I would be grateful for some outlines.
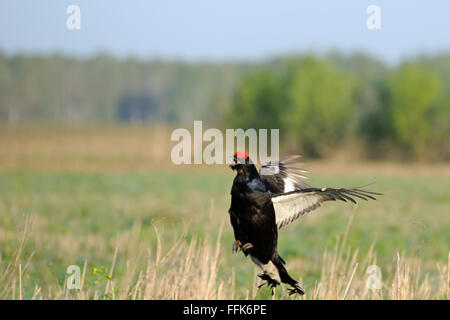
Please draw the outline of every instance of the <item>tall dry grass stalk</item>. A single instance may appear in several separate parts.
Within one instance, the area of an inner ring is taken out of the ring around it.
[[[337,240],[334,250],[330,252],[325,251],[321,262],[322,268],[320,281],[316,285],[311,294],[305,297],[309,299],[385,299],[401,300],[422,299],[444,299],[449,285],[449,277],[447,276],[450,264],[449,262],[446,267],[437,265],[441,275],[439,279],[435,279],[435,283],[431,284],[428,274],[421,273],[421,260],[417,257],[404,257],[398,251],[392,265],[384,265],[379,267],[383,271],[380,275],[381,285],[380,289],[372,289],[368,282],[372,274],[368,274],[369,266],[377,266],[377,258],[374,250],[375,242],[374,240],[364,259],[360,262],[358,249],[351,249],[346,243],[353,220],[352,215],[344,234]]]
[[[126,296],[132,299],[224,299],[229,295],[225,287],[229,287],[232,281],[224,281],[218,278],[218,274],[220,251],[220,245],[221,231],[219,234],[215,247],[212,247],[205,242],[202,243],[195,239],[191,240],[190,243],[178,241],[169,249],[165,251],[161,242],[161,238],[156,228],[155,230],[158,242],[156,253],[153,259],[148,255],[147,267],[145,271],[141,271],[136,282]]]
[[[157,243],[155,250],[149,249],[143,251],[139,239],[140,223],[136,223],[133,227],[127,240],[117,244],[109,270],[108,279],[103,292],[97,290],[93,291],[85,285],[86,262],[82,273],[81,288],[75,294],[70,290],[65,289],[54,296],[42,296],[42,298],[73,299],[195,299],[226,299],[231,294],[227,288],[231,287],[234,279],[223,280],[218,277],[218,270],[220,262],[220,248],[221,230],[214,246],[210,245],[208,240],[201,241],[193,238],[188,243],[181,234],[171,245],[163,244],[160,229],[154,227]],[[124,274],[119,277],[115,277],[114,270],[118,256],[123,253],[126,265]],[[143,257],[146,261],[146,268],[139,270],[140,261]]]
[[[43,292],[39,283],[30,283],[24,278],[33,256],[23,257],[23,248],[32,220],[27,219],[23,233],[13,259],[8,262],[0,259],[0,299],[165,299],[257,299],[257,273],[255,269],[253,286],[249,281],[249,287],[244,294],[237,294],[234,269],[231,277],[226,279],[220,276],[219,270],[221,266],[221,228],[214,245],[210,244],[208,240],[201,241],[197,239],[186,240],[181,234],[169,245],[162,242],[161,230],[154,227],[157,243],[155,248],[147,248],[138,240],[141,227],[139,222],[135,223],[127,238],[117,242],[105,284],[102,289],[89,287],[85,281],[88,270],[88,261],[84,262],[81,278],[81,288],[77,290],[68,290],[65,285]],[[439,278],[430,279],[429,275],[421,273],[421,260],[417,257],[406,257],[398,252],[391,265],[382,265],[381,290],[369,289],[367,285],[367,267],[378,264],[374,250],[375,240],[364,258],[360,259],[359,250],[350,248],[346,243],[352,224],[352,217],[345,231],[336,242],[333,250],[324,252],[320,262],[322,267],[320,278],[313,287],[306,288],[306,295],[298,299],[433,299],[448,299],[450,290],[450,252],[447,263],[438,265]],[[125,260],[125,268],[122,275],[116,274],[116,264],[119,258]],[[290,299],[284,287],[272,299]],[[32,296],[23,297],[23,286],[32,286],[34,290]],[[145,268],[140,267],[142,258],[146,261]]]
[[[23,275],[27,270],[32,260],[34,253],[33,253],[28,257],[23,257],[23,252],[26,236],[32,226],[33,221],[31,216],[26,218],[23,232],[19,240],[18,246],[14,253],[13,257],[7,263],[0,254],[0,299],[16,299],[23,300]]]

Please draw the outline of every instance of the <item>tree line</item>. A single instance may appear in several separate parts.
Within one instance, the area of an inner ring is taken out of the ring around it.
[[[357,144],[367,157],[379,159],[392,158],[407,160],[450,160],[450,55],[406,61],[394,67],[389,67],[360,54],[349,59],[336,56],[321,58],[310,56],[288,58],[264,65],[248,74],[236,89],[228,119],[230,125],[260,128],[280,127],[281,140],[285,142],[285,147],[291,151],[300,149],[309,156],[321,157],[334,152],[341,145]]]
[[[57,55],[45,56],[7,55],[0,53],[0,123],[54,122],[59,123],[114,123],[118,122],[188,124],[197,119],[221,128],[279,128],[284,151],[301,152],[311,157],[323,157],[342,146],[356,145],[370,158],[390,158],[436,160],[450,160],[450,54],[439,54],[406,60],[395,65],[388,65],[365,54],[342,55],[335,53],[324,55],[305,55],[287,56],[256,63],[189,63],[178,61],[147,61],[130,58],[121,60],[105,55],[82,59]]]

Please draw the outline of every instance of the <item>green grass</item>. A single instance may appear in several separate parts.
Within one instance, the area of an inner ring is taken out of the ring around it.
[[[31,297],[36,284],[46,292],[63,286],[67,266],[74,264],[82,265],[87,258],[90,268],[110,265],[117,242],[123,240],[134,226],[139,222],[141,229],[139,240],[145,246],[151,249],[157,246],[153,223],[163,230],[163,240],[168,242],[181,235],[188,240],[195,238],[215,240],[223,223],[224,227],[221,242],[222,256],[218,276],[228,280],[234,267],[236,278],[236,292],[244,295],[245,290],[251,289],[255,268],[252,262],[241,254],[231,255],[233,233],[228,219],[229,193],[233,177],[232,171],[158,171],[142,173],[81,173],[22,171],[0,172],[0,258],[7,262],[12,258],[27,216],[33,216],[33,226],[25,244],[25,258],[34,252],[24,283],[24,297]],[[315,174],[311,184],[318,186],[359,186],[375,181],[376,183],[367,188],[386,194],[377,201],[362,202],[356,207],[347,203],[329,203],[279,232],[279,252],[286,261],[288,270],[297,278],[302,278],[305,287],[310,288],[319,280],[321,268],[320,261],[325,249],[332,250],[338,237],[343,234],[350,217],[354,215],[353,224],[346,243],[352,248],[359,248],[362,258],[376,238],[374,250],[383,272],[389,273],[396,251],[421,258],[423,270],[433,275],[436,271],[436,263],[446,263],[450,245],[450,178],[446,176],[327,175],[323,176]],[[94,287],[103,280],[100,275],[89,272],[85,283]],[[120,278],[127,262],[119,256],[113,276]],[[257,298],[270,298],[268,290],[260,290]]]

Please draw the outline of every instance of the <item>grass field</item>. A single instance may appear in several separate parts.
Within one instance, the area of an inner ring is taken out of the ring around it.
[[[241,254],[231,255],[233,236],[227,213],[233,174],[226,166],[206,167],[175,167],[169,161],[171,144],[166,129],[115,127],[89,128],[33,127],[5,127],[0,129],[0,299],[192,299],[243,298],[272,299],[267,288],[257,289],[257,267]],[[357,207],[343,203],[326,203],[324,207],[280,231],[279,252],[287,262],[287,268],[294,277],[300,280],[306,290],[305,299],[449,299],[450,231],[450,170],[448,165],[408,165],[380,163],[316,162],[304,166],[311,171],[312,185],[350,187],[375,182],[370,189],[385,194],[377,201],[359,203]],[[79,265],[82,271],[81,290],[67,290],[66,285],[66,270],[69,265]],[[382,271],[382,290],[371,290],[366,288],[367,266],[377,264]],[[278,289],[274,298],[288,298],[285,287]]]

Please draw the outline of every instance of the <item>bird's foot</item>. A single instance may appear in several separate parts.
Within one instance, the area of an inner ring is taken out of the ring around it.
[[[242,247],[242,244],[240,240],[235,240],[235,242],[233,244],[232,249],[232,253],[236,253],[238,250],[238,249]]]
[[[258,277],[267,282],[265,284],[264,282],[258,286],[258,289],[266,285],[270,288],[272,297],[275,293],[275,289],[279,284],[280,286],[280,282],[271,278],[270,276],[265,273],[258,275]]]
[[[247,255],[252,248],[253,250],[253,244],[249,243],[245,243],[245,244],[241,246],[241,249],[244,253],[245,254]]]
[[[232,252],[234,253],[238,251],[239,249],[242,250],[245,255],[247,255],[252,248],[253,248],[253,244],[249,243],[241,244],[243,243],[239,240],[236,240],[233,244],[232,248]]]
[[[292,288],[289,289],[289,295],[297,294],[302,295],[304,295],[304,289],[300,286],[297,284],[292,285]]]

